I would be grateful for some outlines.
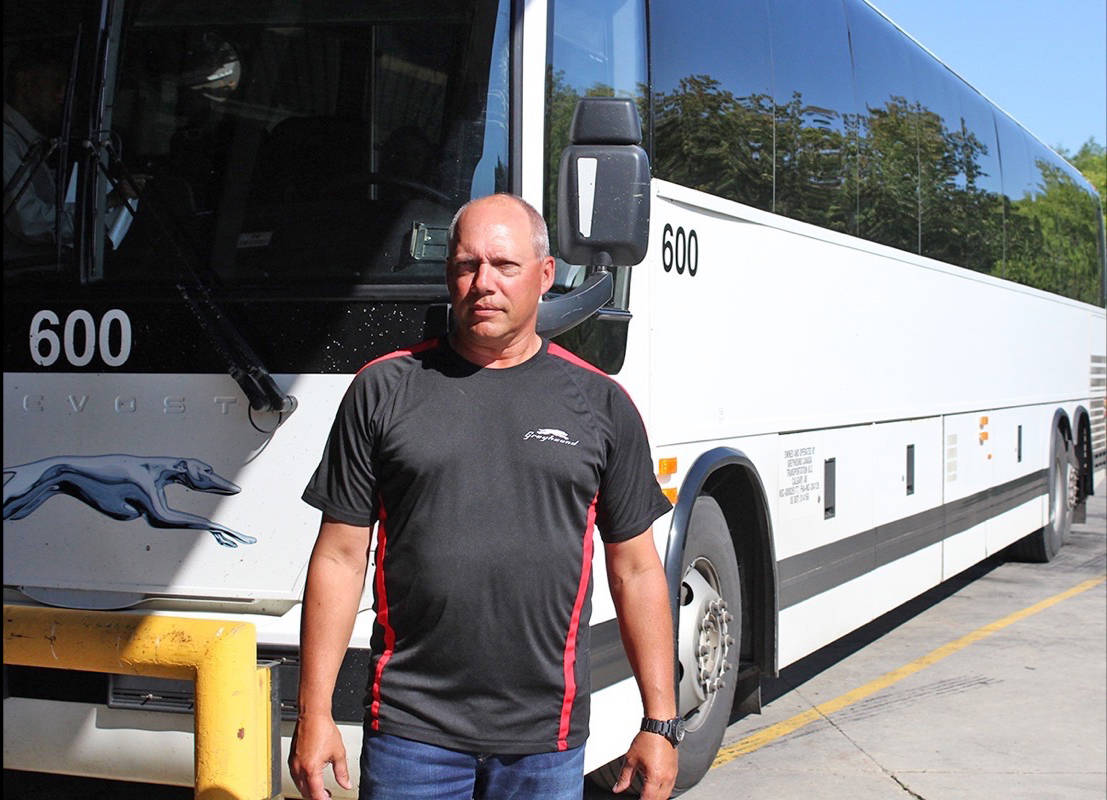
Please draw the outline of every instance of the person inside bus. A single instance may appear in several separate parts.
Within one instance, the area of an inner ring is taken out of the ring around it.
[[[4,243],[5,259],[38,253],[44,244],[72,245],[74,232],[74,204],[65,202],[57,214],[57,176],[49,155],[51,138],[60,134],[69,68],[63,54],[29,48],[21,50],[9,63],[5,77],[5,100],[3,114],[3,170],[5,207],[15,198],[4,218]],[[126,198],[136,197],[135,189],[127,183],[121,183],[107,195],[109,209],[119,208]]]
[[[55,243],[55,226],[63,244],[71,244],[73,236],[73,206],[63,204],[60,219],[56,218],[57,189],[55,171],[44,158],[49,145],[49,138],[59,134],[69,68],[60,57],[42,51],[24,50],[10,60],[5,78],[5,100],[3,112],[3,170],[5,207],[16,192],[22,191],[5,215],[4,249],[6,258],[36,252],[36,245]]]
[[[331,712],[332,693],[359,607],[374,523],[377,527],[373,653],[361,759],[360,800],[490,800],[507,797],[581,800],[588,721],[588,643],[593,526],[600,532],[616,614],[647,718],[631,741],[614,791],[626,790],[637,772],[643,800],[666,800],[675,782],[682,729],[674,695],[672,622],[666,578],[652,536],[652,523],[670,508],[653,475],[645,429],[631,400],[612,379],[536,333],[538,302],[555,277],[545,224],[540,214],[515,195],[497,194],[463,205],[448,229],[447,282],[455,320],[451,335],[376,359],[358,373],[342,401],[318,467],[302,497],[324,514],[308,568],[302,613],[299,712],[289,760],[290,773],[304,798],[325,800],[324,767],[331,764],[338,784],[350,788],[345,748]]]

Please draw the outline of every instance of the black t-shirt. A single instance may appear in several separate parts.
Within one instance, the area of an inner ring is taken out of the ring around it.
[[[375,611],[367,716],[372,729],[427,743],[466,751],[523,754],[577,747],[588,737],[589,630],[593,525],[606,543],[622,541],[640,534],[671,507],[656,483],[643,424],[629,397],[611,378],[548,341],[531,359],[507,369],[482,369],[464,360],[444,341],[434,340],[371,362],[358,373],[341,403],[321,461],[302,498],[339,521],[364,527],[379,521],[374,577]]]

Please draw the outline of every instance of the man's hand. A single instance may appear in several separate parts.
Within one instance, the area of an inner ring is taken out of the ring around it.
[[[339,730],[331,717],[326,714],[300,715],[293,735],[288,765],[294,782],[305,800],[326,800],[332,795],[324,786],[324,771],[326,763],[332,764],[336,780],[345,789],[351,788],[346,758],[346,753]]]
[[[664,736],[647,732],[640,732],[633,741],[625,757],[625,762],[618,780],[613,788],[614,793],[624,792],[630,785],[636,771],[641,777],[643,784],[640,796],[642,800],[668,800],[673,789],[678,769],[678,758],[677,751]]]

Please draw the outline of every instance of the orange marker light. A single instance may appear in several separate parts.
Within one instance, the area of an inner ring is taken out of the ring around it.
[[[677,470],[677,458],[673,457],[674,458],[663,458],[658,460],[658,475],[663,476],[675,474]]]
[[[983,427],[988,425],[989,423],[989,417],[987,416],[984,416],[980,417],[980,426]]]
[[[678,495],[678,490],[675,488],[663,488],[662,491],[663,495],[673,504],[675,505],[677,501]]]
[[[982,431],[979,435],[979,440],[981,444],[982,444],[989,439],[989,435],[987,431]]]

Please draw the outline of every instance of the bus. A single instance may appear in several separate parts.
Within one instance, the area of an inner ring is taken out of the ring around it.
[[[1057,554],[1107,465],[1104,218],[1098,194],[1076,170],[864,0],[334,0],[330,2],[13,1],[4,4],[5,128],[4,376],[4,604],[237,620],[256,625],[259,661],[278,664],[283,790],[296,796],[285,766],[295,712],[300,601],[319,514],[300,501],[341,397],[357,368],[378,356],[449,330],[444,274],[447,224],[465,200],[503,190],[521,195],[545,214],[558,245],[557,282],[543,306],[543,332],[615,378],[633,397],[650,434],[658,481],[675,507],[653,527],[673,598],[680,711],[687,724],[677,789],[693,786],[708,770],[728,723],[760,708],[760,680],[995,553],[1048,562]],[[185,786],[193,784],[191,684],[150,678],[5,666],[4,767]],[[596,562],[590,627],[592,718],[585,770],[608,777],[638,726],[642,707],[621,645],[601,558]],[[571,161],[589,146],[640,148],[638,190],[599,196],[592,213],[626,214],[642,237],[636,257],[580,258],[568,243],[585,236],[586,183]],[[351,760],[359,753],[374,604],[367,585],[333,703]],[[9,107],[19,109],[35,61],[64,65],[56,127],[22,152],[9,145]],[[599,102],[640,124],[594,145],[572,120]],[[17,218],[38,190],[53,222],[31,237]]]

